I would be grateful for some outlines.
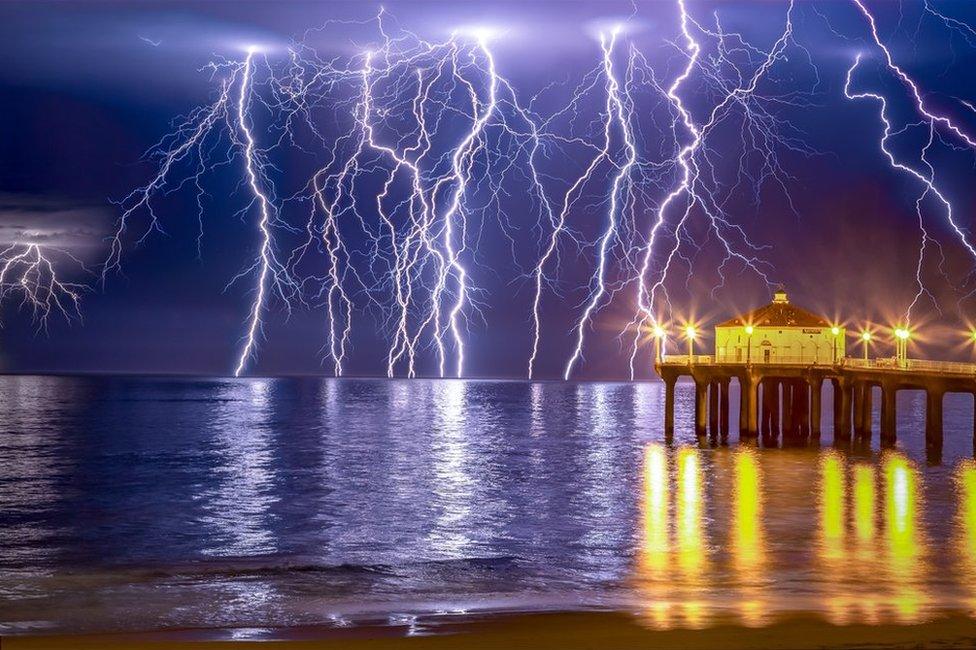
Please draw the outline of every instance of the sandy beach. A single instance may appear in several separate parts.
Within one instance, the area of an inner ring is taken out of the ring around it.
[[[620,613],[549,613],[508,615],[439,626],[437,635],[405,636],[405,629],[394,627],[364,627],[341,630],[314,628],[272,630],[269,639],[260,641],[261,648],[409,648],[413,649],[492,648],[628,649],[633,648],[680,648],[684,650],[723,648],[731,650],[813,648],[968,648],[976,645],[976,621],[960,615],[949,616],[921,624],[872,626],[868,625],[834,626],[812,617],[799,617],[761,628],[722,625],[699,630],[652,630],[642,625],[632,616]],[[203,650],[209,648],[224,650],[241,647],[254,647],[255,641],[231,640],[230,630],[226,635],[227,640],[214,640],[214,631],[182,630],[162,633],[7,637],[0,639],[4,650],[86,650],[141,647]]]

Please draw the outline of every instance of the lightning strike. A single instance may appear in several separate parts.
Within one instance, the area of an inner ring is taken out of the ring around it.
[[[636,377],[646,334],[672,318],[669,291],[682,264],[690,277],[699,271],[695,259],[709,245],[720,252],[715,290],[723,286],[728,269],[748,271],[769,285],[770,266],[730,206],[734,192],[748,192],[758,207],[764,186],[773,184],[793,207],[778,151],[815,155],[776,109],[808,106],[797,88],[780,93],[771,71],[794,51],[804,52],[793,39],[793,2],[787,3],[784,30],[766,50],[724,27],[716,13],[713,26],[697,21],[684,0],[676,0],[679,40],[672,51],[682,60],[676,75],[664,84],[648,59],[619,27],[603,34],[591,69],[575,80],[547,85],[524,102],[499,67],[488,40],[497,30],[458,29],[444,41],[429,41],[401,28],[390,29],[385,11],[357,25],[374,24],[379,39],[354,56],[324,59],[305,43],[296,43],[281,60],[252,50],[240,61],[217,60],[209,68],[219,84],[213,102],[190,113],[151,153],[159,162],[152,180],[120,201],[121,213],[101,278],[120,271],[123,250],[164,229],[157,207],[162,198],[187,186],[197,191],[198,246],[202,246],[207,176],[216,169],[239,164],[246,205],[237,213],[258,232],[258,253],[230,283],[246,279],[254,289],[234,370],[242,375],[259,346],[270,302],[319,308],[324,316],[322,359],[337,377],[346,374],[354,333],[374,318],[386,343],[381,353],[387,376],[464,376],[476,322],[485,320],[486,291],[480,279],[500,271],[497,258],[485,265],[479,253],[488,236],[497,236],[510,253],[502,262],[517,270],[529,291],[530,346],[526,361],[528,377],[535,378],[543,344],[543,302],[566,291],[564,257],[570,249],[584,280],[572,287],[570,340],[561,374],[566,380],[581,368],[596,318],[624,295],[633,315],[621,335],[630,336],[630,376]],[[279,199],[275,187],[284,183],[271,155],[287,151],[308,161],[308,174],[294,193]],[[728,155],[728,133],[741,134],[738,158]],[[948,119],[926,112],[937,126],[955,134]],[[290,206],[305,206],[300,225],[295,226]],[[737,162],[723,170],[725,158]]]
[[[58,272],[59,265],[70,264],[86,274],[91,273],[79,259],[66,250],[49,248],[43,248],[37,243],[24,242],[11,244],[0,250],[0,302],[16,300],[19,308],[29,310],[39,331],[46,331],[51,315],[59,315],[67,321],[81,320],[82,316],[80,308],[82,295],[88,289],[86,285],[61,279]]]
[[[853,90],[853,76],[865,57],[859,52],[847,72],[844,89],[845,97],[850,100],[867,99],[875,101],[879,108],[878,116],[882,126],[879,148],[891,167],[916,180],[920,187],[915,203],[920,236],[920,242],[915,269],[916,293],[904,314],[905,323],[911,322],[912,311],[923,296],[928,296],[938,309],[936,298],[923,281],[923,267],[927,249],[930,243],[938,244],[927,229],[922,205],[930,196],[940,205],[947,223],[969,255],[976,261],[976,248],[956,220],[952,203],[938,183],[936,171],[928,156],[941,131],[971,150],[976,150],[976,142],[954,120],[933,110],[925,100],[917,82],[896,63],[890,49],[879,36],[876,20],[862,0],[851,0],[867,22],[872,43],[881,54],[886,69],[907,90],[907,96],[921,122],[917,125],[925,130],[926,142],[919,150],[917,159],[914,163],[896,155],[892,147],[892,140],[896,135],[912,128],[912,123],[898,129],[894,126],[888,98],[879,92]],[[949,27],[958,27],[957,22],[949,23],[949,19],[934,10],[926,3],[925,10],[947,22]]]
[[[256,297],[252,305],[246,333],[244,346],[240,353],[234,372],[235,377],[240,376],[254,352],[261,324],[261,316],[264,309],[270,269],[273,264],[280,267],[274,258],[270,229],[272,208],[268,197],[262,186],[262,175],[259,170],[260,164],[257,160],[255,140],[248,122],[247,109],[249,99],[254,51],[250,49],[244,62],[237,105],[237,116],[239,129],[244,138],[244,147],[243,151],[247,180],[260,212],[258,227],[261,237],[259,260],[256,264],[259,270],[256,288]]]
[[[577,324],[575,346],[563,372],[563,379],[568,380],[577,361],[581,358],[586,328],[594,312],[599,308],[601,301],[606,293],[605,278],[608,250],[617,233],[618,207],[623,200],[621,194],[629,173],[637,158],[636,149],[620,93],[620,83],[615,74],[612,60],[613,50],[617,37],[616,29],[612,34],[608,43],[605,37],[601,35],[601,48],[603,52],[603,61],[607,82],[606,120],[604,134],[605,147],[600,157],[608,159],[612,125],[615,120],[620,129],[624,143],[625,160],[617,165],[617,171],[614,176],[609,193],[609,204],[606,228],[599,241],[597,266],[592,277],[590,288],[591,294],[582,315]]]

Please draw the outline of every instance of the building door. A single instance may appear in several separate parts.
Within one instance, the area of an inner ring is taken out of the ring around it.
[[[771,354],[771,350],[767,349],[763,349],[763,359],[764,363],[769,363],[770,361]]]

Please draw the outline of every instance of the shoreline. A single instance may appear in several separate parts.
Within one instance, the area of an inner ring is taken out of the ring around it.
[[[182,630],[136,633],[39,635],[0,637],[0,646],[5,650],[95,650],[101,648],[154,647],[192,650],[250,648],[259,642],[262,648],[315,649],[332,647],[374,649],[405,647],[424,649],[519,647],[577,649],[679,648],[689,650],[721,648],[731,650],[814,648],[967,648],[976,646],[976,620],[957,613],[916,624],[834,625],[812,615],[800,615],[761,627],[721,624],[700,629],[655,630],[644,625],[633,615],[617,612],[556,612],[552,613],[506,614],[437,623],[432,632],[408,636],[409,626],[309,627],[236,630],[249,636],[244,640],[234,638],[236,629]]]

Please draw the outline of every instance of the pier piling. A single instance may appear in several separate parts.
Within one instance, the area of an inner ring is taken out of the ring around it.
[[[810,409],[810,433],[811,437],[819,437],[821,433],[822,399],[822,393],[823,379],[819,378],[812,378],[810,381],[810,394],[811,398]]]
[[[840,363],[829,365],[774,363],[719,363],[700,357],[691,365],[684,358],[671,362],[667,357],[656,366],[665,383],[665,440],[673,441],[676,383],[680,377],[690,377],[695,383],[695,435],[727,440],[730,427],[730,383],[734,378],[739,384],[739,430],[741,439],[761,438],[764,444],[777,444],[778,438],[791,441],[819,437],[822,432],[822,397],[824,381],[831,381],[833,396],[833,428],[835,441],[842,447],[854,437],[860,445],[869,444],[873,433],[873,389],[880,387],[880,438],[883,446],[891,447],[897,440],[897,391],[902,390],[924,390],[926,394],[925,442],[931,458],[940,456],[943,443],[943,399],[947,392],[962,392],[976,395],[976,366],[971,374],[948,374],[926,366]],[[973,413],[973,447],[976,456],[976,402],[974,398]]]
[[[882,412],[880,436],[882,443],[887,446],[893,445],[896,440],[896,398],[897,388],[891,381],[887,381],[882,384],[882,403],[881,408]]]
[[[704,381],[695,378],[695,420],[694,424],[696,436],[700,437],[705,435],[706,431],[706,417],[707,405],[706,401],[708,384]]]
[[[716,379],[708,383],[709,398],[708,399],[708,406],[709,410],[708,417],[708,433],[710,437],[717,438],[719,434],[719,383]]]

